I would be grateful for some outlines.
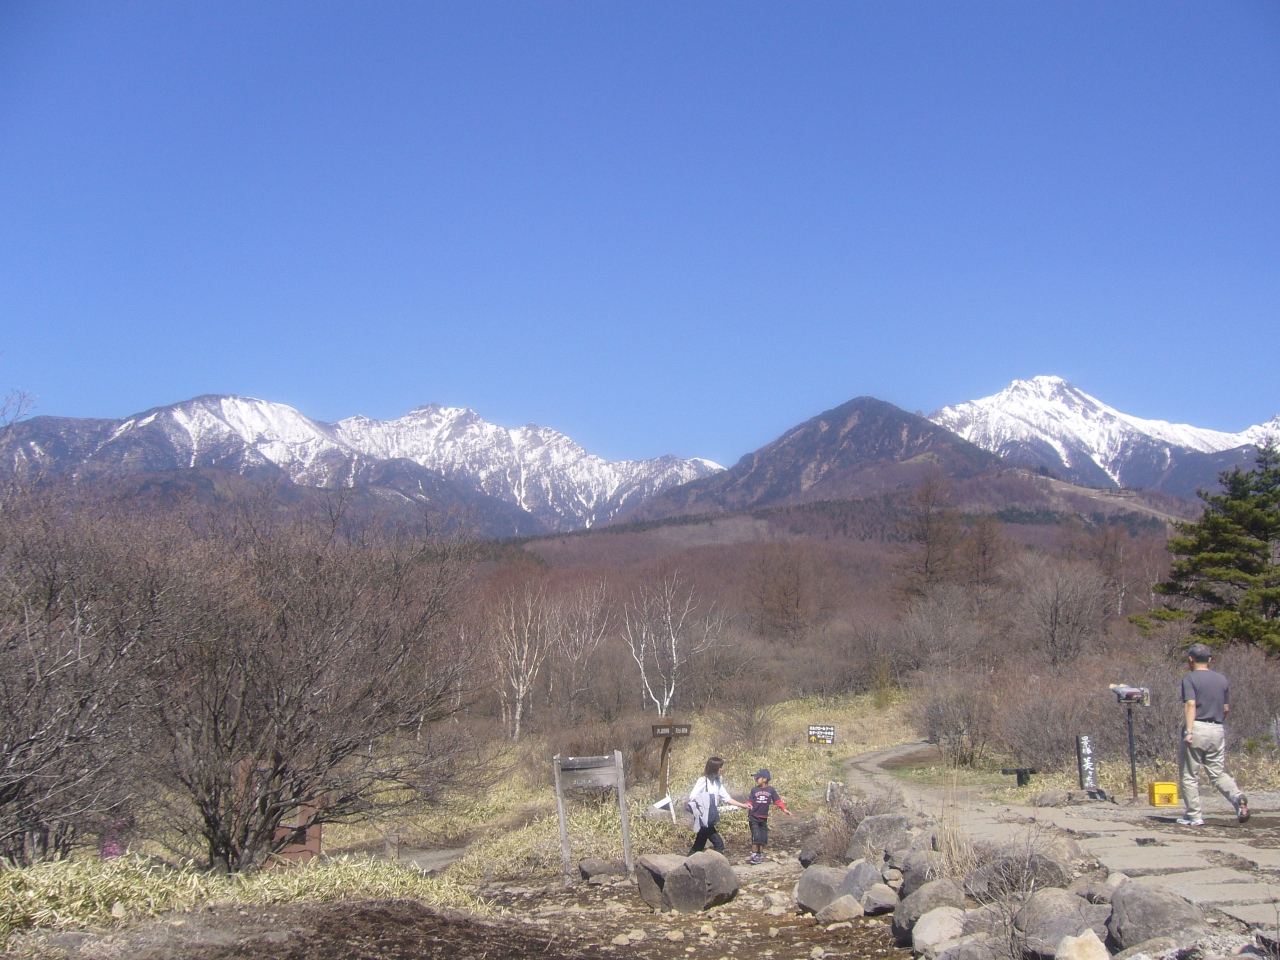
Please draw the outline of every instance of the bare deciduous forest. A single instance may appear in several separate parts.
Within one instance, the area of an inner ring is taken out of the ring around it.
[[[766,741],[769,705],[798,697],[835,698],[872,691],[907,690],[911,722],[958,767],[1007,758],[1046,769],[1070,768],[1076,731],[1091,731],[1105,752],[1124,749],[1108,682],[1150,686],[1155,704],[1138,715],[1137,744],[1141,760],[1170,759],[1179,721],[1177,682],[1191,623],[1169,612],[1156,587],[1170,570],[1164,524],[1132,515],[1007,524],[994,512],[960,511],[950,483],[935,475],[906,496],[861,507],[821,504],[772,516],[743,516],[504,544],[478,543],[350,517],[344,493],[288,510],[272,495],[153,505],[56,484],[9,490],[0,513],[0,558],[4,587],[0,717],[7,762],[0,776],[0,854],[14,866],[65,856],[126,829],[224,872],[256,869],[310,823],[355,821],[437,795],[474,771],[477,757],[533,739],[546,750],[589,755],[622,747],[634,777],[654,777],[657,757],[646,726],[659,716],[716,714],[735,737]],[[1276,665],[1255,646],[1234,646],[1219,653],[1233,686],[1232,747],[1264,745],[1280,706]],[[847,520],[880,517],[873,529]]]

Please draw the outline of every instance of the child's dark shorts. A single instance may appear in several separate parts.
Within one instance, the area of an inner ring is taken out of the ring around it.
[[[748,819],[750,824],[751,834],[751,841],[753,845],[765,846],[768,842],[768,820],[750,816]]]

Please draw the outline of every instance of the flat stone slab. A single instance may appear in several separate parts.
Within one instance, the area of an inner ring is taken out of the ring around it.
[[[1260,870],[1273,871],[1280,871],[1280,849],[1253,847],[1243,843],[1232,842],[1221,844],[1215,848],[1222,852],[1235,855],[1251,863]]]
[[[1176,847],[1139,847],[1135,844],[1131,849],[1104,852],[1095,854],[1100,862],[1110,870],[1125,873],[1132,877],[1163,872],[1182,872],[1207,869],[1213,866],[1206,859],[1194,852]]]
[[[1266,884],[1258,882],[1248,874],[1227,868],[1216,868],[1177,874],[1133,878],[1136,883],[1168,887],[1183,897],[1199,905],[1210,904],[1242,904],[1270,902],[1273,894]]]
[[[1243,922],[1252,927],[1259,927],[1274,928],[1277,920],[1277,909],[1271,902],[1245,905],[1226,905],[1218,908],[1225,914]]]

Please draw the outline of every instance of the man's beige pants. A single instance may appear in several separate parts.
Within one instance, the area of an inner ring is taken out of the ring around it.
[[[1236,783],[1224,770],[1225,744],[1224,727],[1220,724],[1197,721],[1193,724],[1191,744],[1182,739],[1180,746],[1179,764],[1182,796],[1186,807],[1186,816],[1191,819],[1201,819],[1202,809],[1199,786],[1199,776],[1202,768],[1206,771],[1215,788],[1234,805],[1241,792]]]

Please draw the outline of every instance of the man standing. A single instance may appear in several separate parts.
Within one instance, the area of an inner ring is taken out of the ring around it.
[[[1187,826],[1199,826],[1204,824],[1199,787],[1199,775],[1202,767],[1206,770],[1214,786],[1235,808],[1239,822],[1244,823],[1250,818],[1247,799],[1224,769],[1225,739],[1223,723],[1229,708],[1229,689],[1226,677],[1208,668],[1213,657],[1211,648],[1200,642],[1188,647],[1188,663],[1190,671],[1182,680],[1182,699],[1184,703],[1184,734],[1180,747],[1179,762],[1181,786],[1186,812],[1176,823]]]

